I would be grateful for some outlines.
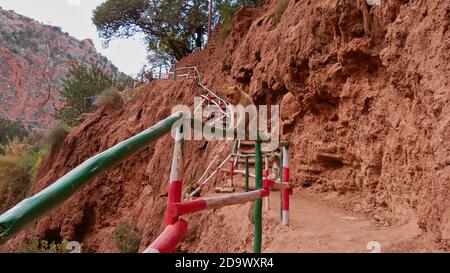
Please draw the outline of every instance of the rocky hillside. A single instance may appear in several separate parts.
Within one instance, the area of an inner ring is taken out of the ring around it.
[[[199,65],[205,83],[215,90],[222,90],[226,79],[240,84],[259,104],[282,104],[283,137],[292,143],[291,179],[295,186],[294,193],[307,192],[314,196],[328,195],[319,202],[339,206],[344,209],[368,215],[381,227],[394,227],[403,223],[413,223],[420,231],[418,237],[400,244],[399,251],[418,249],[418,241],[423,239],[429,249],[450,250],[450,100],[450,3],[446,1],[408,1],[402,0],[382,1],[382,5],[369,8],[365,1],[345,0],[310,1],[291,1],[279,23],[274,18],[278,1],[273,0],[258,8],[248,7],[240,9],[234,16],[233,29],[224,41],[217,40],[209,47],[183,62]],[[66,203],[30,227],[48,240],[74,239],[84,243],[88,252],[116,252],[113,236],[114,227],[122,221],[134,223],[142,233],[141,251],[161,232],[165,206],[173,140],[166,136],[129,160],[95,179]],[[172,106],[179,103],[192,104],[194,95],[200,91],[190,80],[154,81],[121,109],[100,109],[70,133],[62,147],[45,161],[34,191],[42,189],[91,156],[150,126],[168,114]],[[251,251],[251,224],[247,218],[245,205],[197,214],[189,218],[189,233],[181,247],[181,251],[200,252]],[[218,144],[188,141],[186,147],[185,182],[197,179],[217,152]],[[279,232],[277,224],[264,220],[264,242],[270,242]],[[24,232],[9,242],[14,250],[28,232]],[[222,185],[220,176],[203,193],[211,193],[215,183]]]
[[[55,124],[55,108],[61,105],[60,91],[71,67],[81,64],[98,66],[105,72],[116,77],[125,77],[108,59],[98,53],[90,39],[80,41],[62,32],[59,27],[44,25],[31,19],[0,8],[0,115],[13,120],[21,120],[28,126],[34,128],[52,128]]]

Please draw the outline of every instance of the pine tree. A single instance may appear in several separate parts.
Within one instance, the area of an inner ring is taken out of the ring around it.
[[[97,67],[89,67],[81,65],[72,69],[69,74],[69,79],[61,92],[65,104],[62,108],[58,109],[57,116],[60,119],[66,124],[70,126],[75,126],[79,124],[79,120],[78,119],[85,110],[85,98],[94,96],[99,94],[106,89],[110,88],[113,84],[113,81]]]

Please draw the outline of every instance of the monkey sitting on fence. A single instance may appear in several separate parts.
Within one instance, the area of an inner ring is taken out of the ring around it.
[[[254,106],[256,111],[256,106],[254,103],[252,98],[245,92],[235,85],[229,87],[225,90],[224,94],[228,103],[235,107],[242,106],[244,109],[249,106]],[[233,112],[235,123],[236,128],[245,130],[245,137],[248,141],[250,135],[249,132],[250,129],[249,124],[257,124],[256,115],[246,115],[245,112],[237,111],[234,108],[235,112],[234,114]]]
[[[150,82],[154,80],[153,75],[153,73],[152,72],[148,72],[143,75],[144,77],[147,81],[148,82]]]
[[[271,168],[272,171],[270,175],[269,173],[269,179],[271,179],[275,180],[279,179],[280,172],[279,167],[279,158],[276,156],[272,156],[270,157],[269,158],[269,165],[270,163],[272,167]]]
[[[225,91],[225,96],[229,103],[230,103],[236,106],[237,105],[241,105],[245,107],[249,105],[254,105],[254,103],[251,97],[250,96],[235,85],[228,87]]]

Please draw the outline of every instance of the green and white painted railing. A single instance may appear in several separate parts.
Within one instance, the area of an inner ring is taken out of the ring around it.
[[[90,158],[48,187],[31,197],[24,200],[0,216],[0,243],[4,242],[9,238],[24,228],[29,224],[65,201],[94,177],[124,161],[144,148],[149,144],[170,132],[173,124],[183,116],[183,112],[177,112],[148,129],[130,138],[119,143],[105,151],[97,155]]]

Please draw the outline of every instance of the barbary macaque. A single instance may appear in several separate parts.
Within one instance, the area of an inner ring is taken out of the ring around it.
[[[250,140],[249,135],[250,137],[249,131],[250,129],[249,124],[255,125],[254,130],[258,129],[257,128],[257,110],[255,105],[251,97],[245,92],[235,85],[228,87],[225,91],[225,95],[227,102],[231,104],[234,107],[235,113],[233,113],[236,124],[236,128],[241,129],[239,128],[245,129],[245,138]],[[255,110],[255,113],[246,115],[245,112],[237,110],[237,107],[242,107],[241,110],[243,110],[249,106],[251,107],[253,106]]]
[[[233,105],[241,105],[245,107],[249,105],[254,105],[254,103],[251,97],[250,96],[235,85],[228,87],[225,91],[225,96],[227,101]]]
[[[271,174],[269,174],[269,179],[273,179],[274,180],[279,179],[280,170],[279,169],[279,160],[277,156],[271,156],[269,159],[269,164],[273,165],[272,166],[271,170],[272,170]]]

